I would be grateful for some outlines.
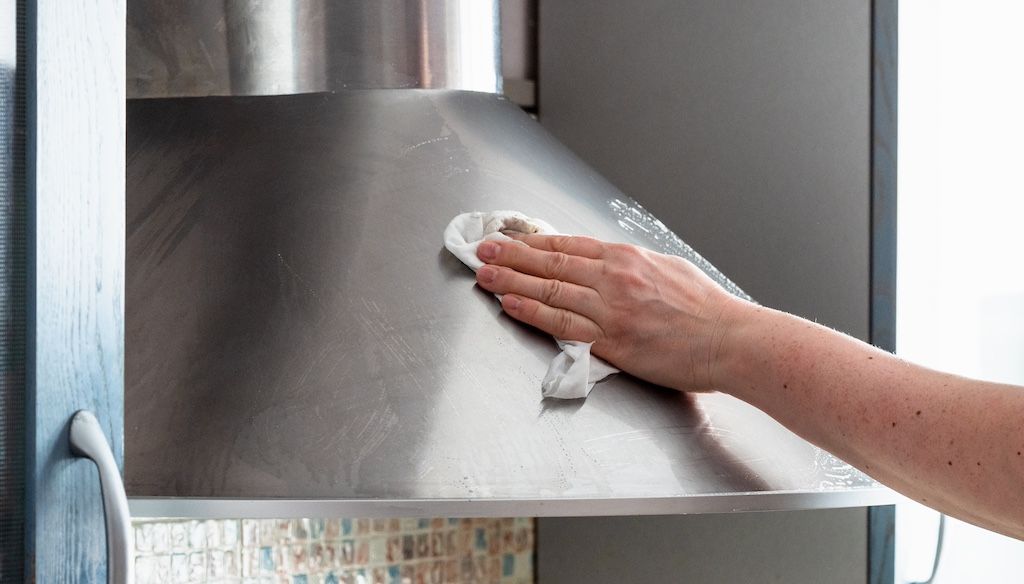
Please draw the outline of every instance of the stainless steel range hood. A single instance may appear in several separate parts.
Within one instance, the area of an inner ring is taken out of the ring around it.
[[[126,480],[134,516],[435,515],[565,515],[683,513],[869,505],[890,501],[892,494],[846,464],[801,440],[761,412],[724,394],[683,395],[621,375],[601,383],[583,403],[541,401],[539,383],[556,348],[552,340],[503,316],[497,303],[441,245],[441,231],[452,216],[466,210],[517,209],[568,231],[686,256],[738,295],[743,293],[638,204],[609,184],[546,133],[535,121],[498,94],[496,4],[477,0],[402,2],[153,2],[133,2],[129,12],[129,86],[139,98],[128,103],[126,419]],[[290,58],[270,59],[285,44]]]

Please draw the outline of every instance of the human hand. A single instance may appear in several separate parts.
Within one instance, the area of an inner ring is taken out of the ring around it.
[[[608,243],[585,237],[507,234],[518,241],[484,241],[478,248],[478,257],[487,264],[477,271],[477,283],[488,291],[503,295],[502,308],[508,315],[561,339],[594,342],[591,352],[623,370],[654,383],[684,391],[708,391],[716,388],[716,368],[735,312],[745,302],[733,296],[684,258],[657,253],[630,245]]]

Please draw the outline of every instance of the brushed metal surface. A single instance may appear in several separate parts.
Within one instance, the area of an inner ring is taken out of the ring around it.
[[[746,492],[663,497],[583,498],[549,498],[407,499],[292,499],[270,498],[257,499],[174,497],[128,497],[131,514],[135,518],[178,517],[223,519],[252,518],[338,517],[389,517],[412,518],[453,517],[502,517],[519,516],[546,517],[546,521],[553,521],[552,517],[679,515],[849,508],[891,504],[907,500],[885,486],[875,488],[827,489],[799,492]]]
[[[127,67],[129,98],[219,95],[276,95],[362,88],[436,88],[501,92],[499,0],[239,0],[135,0],[129,5]]]
[[[126,481],[130,498],[168,497],[363,501],[368,506],[412,499],[428,512],[432,501],[442,506],[534,501],[537,514],[565,514],[559,507],[622,500],[693,497],[702,501],[693,512],[736,510],[735,498],[719,495],[783,493],[793,508],[837,494],[836,507],[858,490],[877,497],[878,483],[800,439],[758,410],[722,394],[684,395],[620,375],[598,385],[586,402],[541,402],[539,383],[557,348],[552,340],[503,316],[494,298],[475,286],[472,273],[441,247],[441,231],[452,216],[463,211],[512,208],[547,220],[562,230],[684,255],[690,253],[676,236],[575,157],[515,106],[493,94],[435,90],[368,90],[314,95],[129,101],[128,112],[127,232]]]

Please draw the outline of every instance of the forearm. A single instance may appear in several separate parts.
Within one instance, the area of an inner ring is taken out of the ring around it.
[[[723,340],[715,375],[716,387],[758,407],[801,436],[840,457],[898,491],[929,506],[1005,534],[1024,539],[1024,388],[970,380],[910,364],[854,339],[797,317],[762,307],[737,302],[729,331]]]
[[[731,296],[690,262],[633,247],[577,237],[518,234],[518,242],[484,242],[477,253],[485,264],[476,274],[479,285],[502,296],[505,312],[558,338],[593,341],[592,353],[643,379],[683,391],[720,390],[735,395],[768,413],[793,431],[908,496],[947,513],[1003,533],[1024,539],[1024,388],[969,380],[915,366],[846,336],[791,315],[753,305]]]

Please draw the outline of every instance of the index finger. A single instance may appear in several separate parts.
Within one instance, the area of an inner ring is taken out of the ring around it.
[[[533,248],[546,251],[557,252],[593,259],[599,259],[604,258],[606,243],[594,238],[582,236],[528,234],[511,232],[505,234],[513,239],[524,243]]]
[[[538,249],[511,241],[483,241],[477,249],[477,256],[486,263],[504,266],[519,272],[547,279],[553,279],[590,287],[600,279],[602,270],[600,262],[584,257],[557,252]]]

